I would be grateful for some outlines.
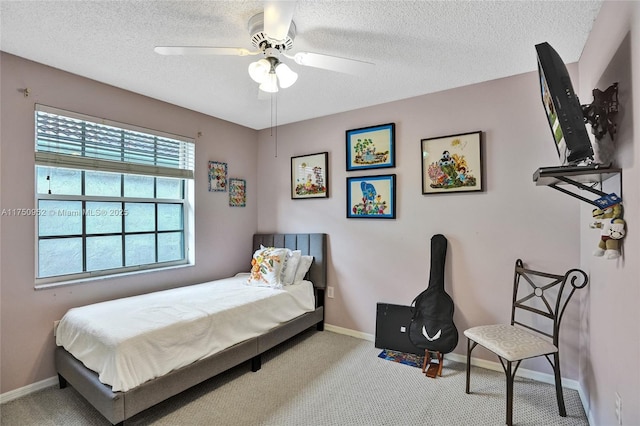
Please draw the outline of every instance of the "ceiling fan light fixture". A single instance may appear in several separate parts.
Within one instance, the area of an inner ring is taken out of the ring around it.
[[[277,77],[275,73],[269,73],[264,81],[260,84],[259,89],[265,92],[272,93],[278,92],[278,82]]]
[[[260,60],[253,62],[249,65],[248,70],[250,76],[254,81],[258,83],[262,83],[266,81],[268,77],[271,70],[271,64],[268,60],[264,59],[260,59]]]
[[[297,81],[298,75],[297,73],[293,71],[290,67],[283,63],[278,63],[275,68],[275,73],[278,79],[281,88],[287,88],[293,85]]]

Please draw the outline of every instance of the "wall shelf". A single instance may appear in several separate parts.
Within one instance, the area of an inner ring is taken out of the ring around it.
[[[600,196],[597,198],[606,197],[608,194],[602,191],[602,183],[607,180],[617,176],[619,181],[619,192],[621,201],[622,187],[622,169],[618,168],[609,168],[577,170],[574,168],[563,170],[562,167],[552,167],[548,168],[540,168],[533,174],[533,179],[537,186],[548,186],[559,191],[598,207],[603,207],[592,199],[587,198],[566,188],[567,185]]]

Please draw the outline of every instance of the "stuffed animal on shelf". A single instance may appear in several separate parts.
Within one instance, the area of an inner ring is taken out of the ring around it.
[[[614,259],[620,257],[620,242],[626,234],[625,226],[625,222],[622,217],[623,215],[623,209],[621,204],[616,204],[603,210],[598,208],[593,209],[592,214],[594,221],[590,226],[592,228],[597,228],[601,230],[601,236],[597,249],[593,252],[594,256],[602,257],[603,256],[607,259]]]

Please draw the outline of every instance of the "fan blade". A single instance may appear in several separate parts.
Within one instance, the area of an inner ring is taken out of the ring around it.
[[[211,55],[234,56],[240,56],[255,55],[262,52],[258,51],[253,52],[243,48],[214,47],[198,46],[158,46],[154,48],[155,52],[162,55]]]
[[[284,41],[286,38],[292,21],[293,15],[296,5],[296,1],[283,1],[270,0],[265,1],[264,10],[264,31],[271,40],[278,41]]]
[[[368,62],[315,53],[305,52],[299,52],[292,56],[284,55],[290,58],[300,65],[319,68],[355,75],[361,75],[367,72],[373,68],[375,64]]]

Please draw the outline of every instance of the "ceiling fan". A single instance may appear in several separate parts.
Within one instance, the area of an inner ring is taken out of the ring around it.
[[[153,49],[156,53],[164,55],[213,55],[236,56],[261,55],[262,58],[250,64],[248,70],[250,77],[258,83],[261,91],[273,93],[282,88],[287,88],[294,84],[299,75],[280,59],[287,58],[293,60],[296,64],[356,75],[364,73],[373,67],[373,63],[334,56],[308,52],[301,52],[291,55],[286,52],[292,49],[296,33],[296,26],[292,19],[297,1],[278,1],[266,0],[264,4],[264,12],[254,16],[249,20],[248,28],[252,44],[257,50],[251,51],[245,48],[231,47],[183,46],[158,46]]]

